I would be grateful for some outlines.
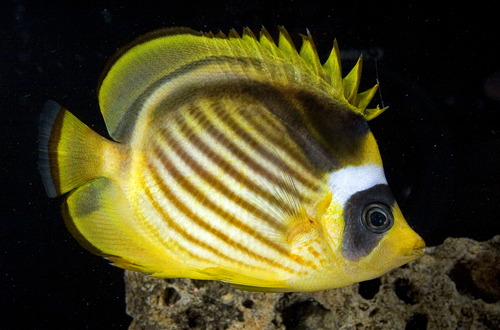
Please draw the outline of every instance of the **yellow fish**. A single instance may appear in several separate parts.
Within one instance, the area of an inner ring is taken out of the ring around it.
[[[246,27],[241,37],[234,29],[227,35],[202,34],[184,27],[156,31],[140,38],[117,53],[102,75],[98,92],[100,107],[112,142],[100,136],[55,102],[48,101],[41,116],[39,140],[39,167],[47,194],[54,197],[71,191],[63,205],[63,215],[68,228],[81,245],[96,254],[107,258],[117,267],[148,273],[155,277],[181,277],[228,282],[241,289],[273,292],[322,290],[344,286],[377,277],[420,256],[425,246],[423,241],[407,224],[387,184],[378,148],[367,123],[386,109],[366,109],[378,86],[358,94],[362,63],[361,58],[348,75],[342,78],[339,51],[336,41],[327,63],[320,63],[311,35],[304,36],[299,53],[285,29],[280,27],[278,47],[264,28],[259,39]]]

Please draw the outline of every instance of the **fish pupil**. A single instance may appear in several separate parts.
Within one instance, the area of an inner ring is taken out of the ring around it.
[[[375,211],[370,214],[370,221],[373,227],[380,227],[385,225],[387,220],[387,218],[385,214],[379,211]]]

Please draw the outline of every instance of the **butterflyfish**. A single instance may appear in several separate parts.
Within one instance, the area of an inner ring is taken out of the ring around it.
[[[342,77],[339,49],[336,40],[328,60],[322,65],[309,30],[303,37],[299,52],[286,30],[280,26],[278,44],[264,28],[258,38],[246,27],[241,36],[233,29],[227,34],[199,33],[187,28],[163,29],[143,36],[116,53],[101,76],[98,91],[99,104],[111,140],[100,136],[55,101],[47,101],[41,116],[39,132],[39,169],[48,197],[69,193],[61,209],[66,226],[82,246],[119,267],[163,278],[185,278],[225,281],[241,289],[270,292],[311,291],[341,287],[377,277],[422,255],[425,243],[406,223],[386,180],[377,144],[367,122],[382,113],[386,108],[367,108],[378,87],[358,93],[362,64],[361,58],[346,76]]]

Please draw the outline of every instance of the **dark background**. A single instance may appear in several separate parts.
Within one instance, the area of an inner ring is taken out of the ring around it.
[[[380,81],[383,103],[391,107],[384,114],[370,123],[381,150],[389,182],[408,221],[430,246],[440,244],[447,237],[468,237],[478,240],[487,240],[499,233],[498,212],[500,197],[500,178],[497,165],[500,142],[498,122],[500,99],[500,54],[497,9],[470,4],[466,7],[454,2],[452,7],[443,9],[403,4],[386,6],[334,1],[226,1],[198,3],[166,0],[157,2],[140,1],[134,5],[107,5],[102,1],[86,1],[83,5],[55,4],[39,1],[3,1],[0,13],[0,126],[1,145],[0,238],[0,309],[2,327],[6,329],[71,329],[126,328],[131,320],[125,313],[123,272],[81,248],[66,230],[60,215],[61,198],[51,200],[45,195],[37,170],[37,121],[46,99],[55,99],[100,133],[107,136],[97,103],[96,86],[99,75],[107,60],[117,49],[141,34],[161,27],[188,26],[197,30],[217,32],[247,26],[257,33],[263,25],[276,37],[279,25],[284,25],[299,47],[299,34],[309,29],[314,37],[322,62],[328,57],[334,38],[340,43],[345,75],[362,52],[364,57],[363,83],[365,89]],[[378,95],[374,102],[382,103]]]

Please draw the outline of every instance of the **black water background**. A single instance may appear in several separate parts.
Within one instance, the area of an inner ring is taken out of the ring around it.
[[[38,117],[44,102],[49,98],[58,101],[101,134],[107,134],[99,112],[95,90],[98,77],[107,59],[119,47],[148,31],[167,26],[189,26],[197,30],[217,32],[247,26],[257,32],[263,24],[276,37],[278,24],[285,26],[298,46],[306,27],[313,33],[322,61],[327,58],[335,37],[343,51],[345,73],[353,66],[358,55],[364,53],[363,87],[368,88],[380,79],[383,101],[390,109],[370,124],[379,143],[389,182],[408,220],[430,245],[440,244],[446,237],[469,237],[482,241],[498,234],[497,214],[500,198],[500,179],[497,166],[500,142],[498,125],[499,101],[486,94],[484,87],[490,77],[500,70],[496,12],[493,8],[455,5],[447,10],[403,4],[387,6],[326,1],[315,4],[298,1],[202,2],[196,3],[169,1],[108,6],[101,1],[88,1],[80,5],[27,1],[4,1],[0,13],[0,102],[1,148],[0,311],[6,329],[32,329],[67,328],[79,329],[124,328],[131,322],[125,314],[123,272],[82,249],[65,229],[60,214],[61,199],[50,200],[45,196],[36,167]],[[500,94],[498,80],[490,80],[490,88],[497,83],[496,96]]]

